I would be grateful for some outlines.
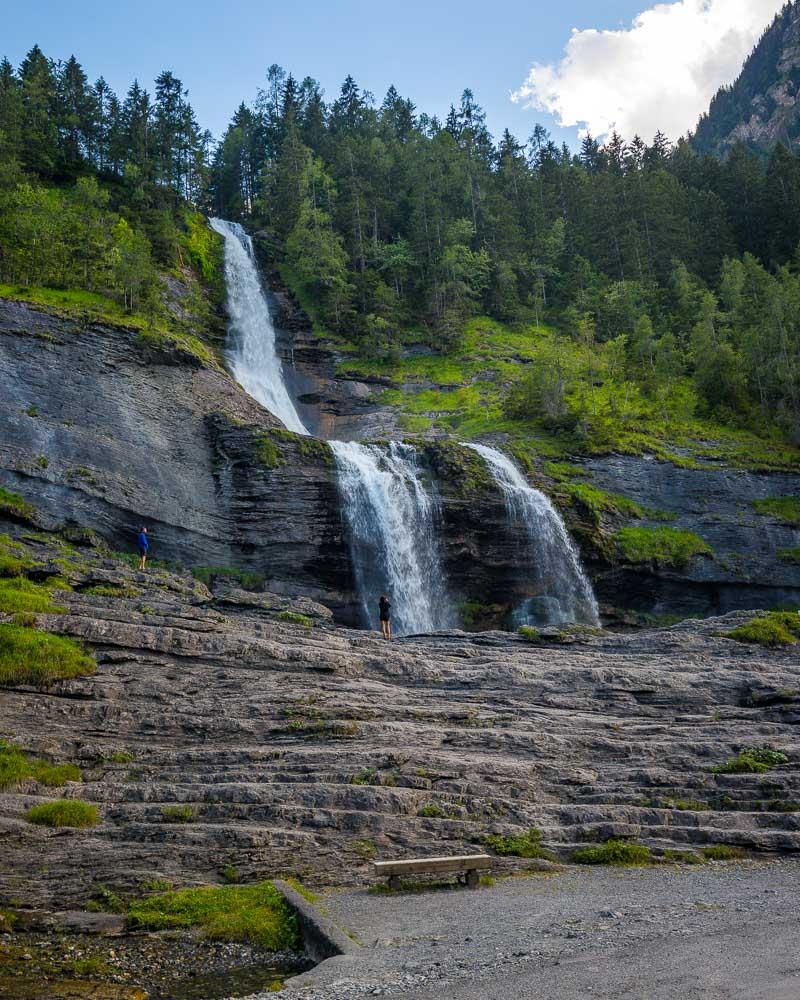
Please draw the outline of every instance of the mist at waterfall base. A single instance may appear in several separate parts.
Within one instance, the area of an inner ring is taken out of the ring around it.
[[[350,531],[351,549],[365,623],[374,628],[378,626],[377,600],[380,595],[386,593],[392,602],[394,629],[397,635],[430,632],[454,626],[455,622],[447,591],[440,550],[441,513],[437,494],[425,485],[416,450],[412,445],[392,441],[386,447],[332,441],[331,446],[336,459],[343,509]]]
[[[378,597],[385,592],[392,602],[394,630],[397,635],[431,632],[459,625],[448,591],[441,551],[441,507],[437,491],[427,481],[414,446],[396,441],[382,446],[330,441],[335,459],[342,514],[348,530],[354,577],[366,626],[378,626]],[[597,604],[576,550],[559,515],[545,495],[530,487],[514,464],[498,450],[482,445],[468,444],[483,458],[505,499],[510,529],[518,537],[520,569],[529,570],[533,595],[514,611],[514,624],[599,623]],[[227,353],[232,374],[242,388],[296,434],[309,434],[286,387],[282,364],[276,349],[276,334],[250,236],[240,224],[215,218],[209,224],[223,239],[230,341]]]
[[[572,623],[599,625],[599,611],[591,584],[583,569],[578,552],[560,516],[546,495],[528,484],[521,472],[505,454],[488,446],[468,443],[464,445],[481,456],[503,494],[510,527],[518,539],[520,567],[530,567],[532,585],[537,595],[526,599],[513,613],[513,624],[538,626]]]
[[[232,374],[242,388],[281,421],[288,430],[304,435],[308,433],[287,390],[281,361],[277,353],[275,331],[264,290],[257,267],[251,238],[240,224],[212,217],[209,225],[224,238],[224,262],[229,320],[230,344],[228,354]]]

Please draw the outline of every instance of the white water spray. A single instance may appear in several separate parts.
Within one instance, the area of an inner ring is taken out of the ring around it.
[[[274,326],[272,322],[266,297],[255,262],[252,240],[240,224],[212,217],[209,224],[224,238],[224,255],[231,342],[229,357],[232,374],[245,391],[283,422],[288,430],[304,435],[308,433],[287,390],[281,363],[276,350]]]
[[[354,568],[365,617],[371,626],[377,626],[377,605],[379,596],[386,592],[393,605],[393,618],[397,634],[431,632],[454,625],[440,555],[440,512],[437,496],[423,483],[416,450],[412,445],[395,442],[382,446],[330,441],[336,460],[344,513],[349,528]]]
[[[526,556],[530,562],[538,595],[530,598],[514,613],[518,624],[542,625],[568,623],[599,624],[599,610],[590,582],[582,566],[578,552],[560,516],[547,496],[529,485],[520,471],[508,457],[501,452],[485,445],[466,444],[482,457],[504,496],[510,527],[521,534]]]

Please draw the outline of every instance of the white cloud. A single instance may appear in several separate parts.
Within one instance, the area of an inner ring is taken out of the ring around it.
[[[601,138],[615,129],[628,139],[637,133],[649,140],[659,128],[673,140],[693,128],[719,86],[734,81],[754,44],[785,0],[682,0],[670,3],[660,3],[640,13],[626,30],[573,29],[560,63],[533,65],[524,84],[511,97],[529,108],[550,112],[563,127],[577,126]]]

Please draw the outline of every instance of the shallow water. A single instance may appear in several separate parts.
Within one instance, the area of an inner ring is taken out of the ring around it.
[[[174,985],[150,991],[150,1000],[222,1000],[226,998],[243,997],[269,989],[273,984],[280,983],[301,971],[296,967],[270,966],[253,966],[239,969],[193,976],[176,981]]]

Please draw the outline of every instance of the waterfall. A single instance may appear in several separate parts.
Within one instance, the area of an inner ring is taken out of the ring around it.
[[[377,627],[377,607],[379,595],[386,593],[393,605],[392,616],[396,632],[402,634],[429,632],[453,625],[441,560],[438,497],[423,484],[415,447],[392,441],[387,446],[365,445],[352,442],[331,442],[337,466],[344,513],[348,525],[356,579],[366,620],[372,627]]]
[[[581,564],[578,552],[560,516],[548,498],[541,492],[530,486],[514,463],[500,451],[484,445],[466,444],[482,457],[504,496],[510,528],[523,534],[524,547],[539,593],[526,601],[515,613],[516,624],[542,625],[574,622],[599,625],[598,606],[589,580]]]
[[[286,388],[281,362],[276,351],[275,332],[264,291],[255,262],[252,240],[239,223],[212,218],[209,225],[224,238],[224,260],[230,333],[229,362],[233,376],[245,391],[272,413],[291,431],[301,434],[308,433]]]

